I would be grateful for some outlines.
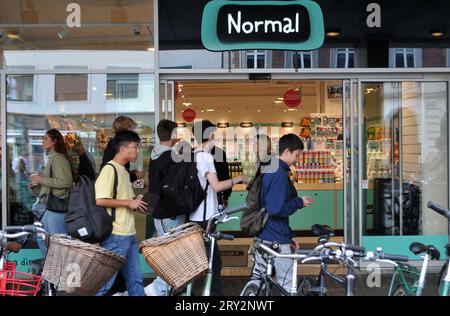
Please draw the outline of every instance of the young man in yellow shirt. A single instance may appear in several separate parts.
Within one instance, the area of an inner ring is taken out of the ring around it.
[[[140,267],[138,249],[138,243],[136,237],[134,211],[146,213],[147,209],[147,203],[139,199],[134,199],[134,192],[125,165],[129,162],[134,162],[138,158],[140,138],[135,132],[129,131],[120,131],[114,136],[115,149],[116,153],[114,157],[102,170],[95,183],[96,205],[107,208],[110,215],[112,214],[112,208],[115,208],[115,216],[112,233],[106,240],[101,243],[102,247],[126,258],[127,260],[126,264],[122,267],[121,272],[124,277],[129,296],[145,296],[143,284],[143,274]],[[108,292],[113,284],[117,274],[109,280],[105,286],[100,289],[97,295],[101,296]],[[114,184],[115,170],[117,173],[117,193],[114,199]]]

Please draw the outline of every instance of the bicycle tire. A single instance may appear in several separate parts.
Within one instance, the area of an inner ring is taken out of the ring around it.
[[[267,286],[266,287],[264,283],[262,283],[259,285],[256,283],[251,283],[247,284],[242,293],[241,296],[270,296],[270,291],[268,291]]]
[[[303,277],[299,280],[299,284],[297,289],[298,295],[299,296],[318,296],[318,293],[312,290],[314,286],[315,288],[316,286],[316,281],[313,277],[305,276],[307,277]]]

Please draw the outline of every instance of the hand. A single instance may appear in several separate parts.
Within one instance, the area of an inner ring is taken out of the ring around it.
[[[128,206],[130,208],[135,210],[140,213],[147,213],[147,203],[141,200],[141,198],[138,198],[134,200],[131,200]]]
[[[30,185],[33,184],[33,186],[40,184],[41,184],[42,178],[41,176],[37,174],[34,174],[30,176]]]
[[[307,196],[302,196],[304,197],[301,197],[303,201],[303,207],[306,207],[314,203],[316,201]]]
[[[248,177],[245,175],[240,175],[236,177],[233,179],[233,183],[235,184],[237,183],[241,183],[245,184],[248,183]]]
[[[138,180],[139,179],[143,179],[145,175],[144,171],[142,170],[135,170],[135,174]]]
[[[298,249],[299,249],[299,244],[296,240],[292,239],[291,238],[291,242],[290,247],[293,253]]]

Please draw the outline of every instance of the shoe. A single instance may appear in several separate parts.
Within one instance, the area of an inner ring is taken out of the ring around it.
[[[128,291],[124,291],[126,292],[118,292],[112,295],[113,296],[129,296],[128,293]]]
[[[151,284],[147,285],[144,289],[144,293],[145,291],[146,296],[160,296],[160,294],[154,289],[153,284]]]

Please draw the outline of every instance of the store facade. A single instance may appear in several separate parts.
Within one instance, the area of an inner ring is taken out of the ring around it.
[[[156,140],[155,127],[161,118],[169,118],[179,123],[179,137],[185,139],[193,119],[209,119],[221,126],[216,136],[222,141],[228,157],[231,173],[246,173],[251,163],[251,137],[261,130],[270,135],[276,148],[277,139],[285,133],[295,133],[303,138],[308,150],[291,174],[300,193],[312,196],[317,203],[291,217],[291,224],[304,245],[316,242],[308,231],[314,223],[326,224],[334,228],[340,239],[372,249],[381,245],[386,252],[410,255],[407,247],[412,240],[435,245],[444,253],[443,246],[448,242],[449,228],[445,221],[425,206],[430,200],[449,207],[448,111],[450,72],[450,36],[444,33],[439,38],[429,34],[440,24],[432,15],[450,10],[445,1],[436,1],[433,7],[417,3],[411,5],[413,9],[400,12],[403,2],[394,5],[385,1],[362,1],[358,6],[344,0],[337,7],[328,1],[315,1],[322,15],[310,17],[309,32],[295,42],[307,41],[312,35],[320,37],[308,47],[291,47],[289,37],[283,45],[266,43],[253,47],[210,47],[202,39],[202,13],[208,1],[84,1],[78,1],[80,12],[68,6],[71,2],[34,0],[15,7],[5,1],[1,11],[2,53],[1,85],[2,189],[2,210],[2,225],[30,222],[33,196],[26,188],[27,175],[36,171],[45,160],[41,147],[43,133],[53,127],[79,135],[98,171],[105,143],[112,135],[111,122],[119,115],[131,116],[138,124],[137,129],[143,140],[141,157],[133,168],[147,170],[151,148]],[[239,237],[232,243],[221,244],[226,267],[250,267],[250,260],[245,254],[251,239],[240,232],[238,220],[221,227]],[[152,218],[138,216],[138,236],[141,241],[152,236]],[[235,186],[230,198],[230,205],[238,205],[246,199],[243,186]],[[146,171],[143,183],[134,183],[136,191],[145,192],[148,180]],[[221,39],[236,46],[250,41],[245,38]],[[238,15],[234,15],[233,28],[251,31],[249,24],[238,26]],[[285,30],[296,30],[296,16],[292,15],[292,25]],[[252,3],[255,12],[267,2]],[[299,5],[313,1],[294,1]],[[417,24],[417,32],[408,28]],[[322,23],[322,34],[316,29]],[[81,27],[71,27],[79,21]],[[298,28],[305,29],[299,21]]]

